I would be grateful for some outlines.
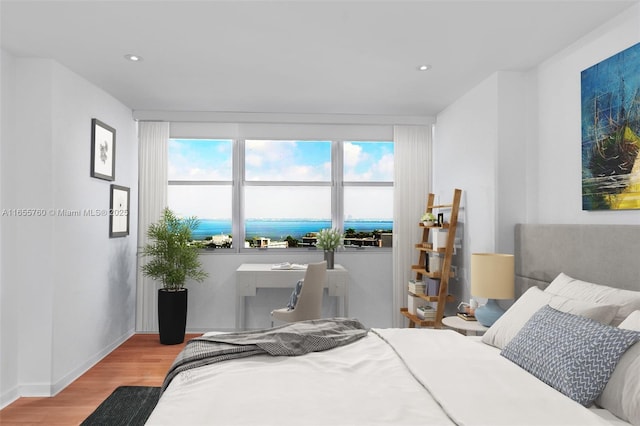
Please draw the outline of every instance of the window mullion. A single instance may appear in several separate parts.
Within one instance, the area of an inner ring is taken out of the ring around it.
[[[243,186],[267,186],[271,187],[276,186],[280,186],[284,187],[289,186],[307,186],[305,187],[314,186],[330,186],[333,184],[330,182],[302,181],[248,181],[250,182],[245,181]]]
[[[344,158],[342,141],[332,141],[332,185],[331,203],[332,221],[333,227],[342,230],[344,229],[343,206],[344,195],[343,192],[343,168]]]
[[[190,186],[195,186],[200,185],[204,186],[217,185],[229,185],[230,181],[208,180],[193,181],[187,180],[169,180],[167,185],[181,186],[179,185]]]
[[[380,182],[376,181],[372,182],[365,182],[359,181],[355,182],[344,182],[343,180],[342,185],[344,187],[393,187],[395,183],[391,182]]]
[[[232,208],[233,214],[232,223],[233,237],[236,242],[234,245],[235,250],[238,254],[244,247],[245,236],[244,221],[244,165],[245,161],[244,156],[244,140],[234,140],[233,145],[233,185]]]

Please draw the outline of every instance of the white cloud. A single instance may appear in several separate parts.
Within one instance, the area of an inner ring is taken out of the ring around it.
[[[263,158],[257,153],[253,153],[245,156],[245,162],[247,169],[249,172],[251,167],[261,167],[263,163]]]
[[[178,141],[170,141],[170,160],[168,170],[168,175],[170,180],[230,180],[232,176],[231,171],[232,164],[231,161],[230,144],[218,144],[215,151],[225,155],[219,155],[213,158],[210,158],[195,151],[203,147],[197,145],[193,146],[183,144]]]
[[[357,143],[344,143],[344,162],[345,166],[344,177],[345,181],[393,181],[393,153],[382,154],[378,159],[382,152],[375,144]],[[369,148],[374,150],[372,153]]]
[[[283,161],[291,160],[294,155],[296,147],[296,142],[292,141],[281,141],[259,140],[249,140],[245,142],[247,157],[252,156],[259,156],[261,164],[282,164]]]
[[[261,141],[247,141],[245,159],[246,165],[246,176],[248,180],[263,181],[274,180],[309,181],[330,180],[330,160],[328,169],[326,164],[316,165],[317,159],[298,155],[298,145],[306,142],[282,141]]]
[[[348,143],[344,143],[344,164],[346,168],[352,168],[357,166],[362,160],[361,156],[363,151],[361,146],[352,143],[346,142]]]
[[[383,181],[393,181],[394,177],[394,158],[393,154],[389,153],[384,155],[374,164],[373,169],[373,174],[376,178],[376,180]]]

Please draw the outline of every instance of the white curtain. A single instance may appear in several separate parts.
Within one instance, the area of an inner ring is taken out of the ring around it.
[[[163,209],[167,206],[168,154],[169,122],[140,122],[138,131],[139,143],[139,166],[138,247],[143,247],[147,241],[146,231],[149,225],[159,219]],[[157,331],[157,283],[141,274],[140,266],[146,260],[138,257],[137,279],[136,326],[137,331],[146,332]]]
[[[406,288],[408,280],[415,277],[411,270],[411,265],[417,263],[418,253],[415,249],[415,245],[422,236],[418,225],[421,216],[425,211],[428,194],[431,190],[432,158],[432,130],[430,126],[394,126],[394,156],[395,160],[394,175],[394,217],[393,266],[393,327],[402,327],[405,322],[404,318],[399,312],[401,307],[407,306],[407,293]]]

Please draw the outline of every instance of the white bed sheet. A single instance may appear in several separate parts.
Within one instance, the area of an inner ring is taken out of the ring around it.
[[[413,336],[404,329],[389,329],[378,331],[403,357],[411,371],[425,386],[457,424],[472,425],[578,425],[612,424],[600,416],[553,389],[500,355],[495,348],[464,337],[456,339],[455,332],[432,330]],[[428,351],[421,353],[411,350],[414,346],[429,347]]]
[[[612,423],[557,392],[501,356],[493,348],[448,330],[404,329],[375,329],[358,342],[324,352],[295,357],[273,357],[265,355],[225,362],[184,372],[175,378],[164,393],[147,423],[151,425],[441,425],[597,425]]]
[[[352,344],[323,352],[294,357],[273,357],[265,355],[230,361],[181,373],[171,382],[148,421],[148,425],[335,425],[385,425],[452,424],[432,400],[424,397],[424,389],[416,380],[409,380],[406,368],[390,347],[385,344],[373,333],[369,333],[366,337]]]
[[[600,417],[608,423],[608,424],[616,426],[632,426],[631,423],[627,422],[616,416],[607,410],[599,407],[594,404],[588,409]],[[499,355],[501,349],[485,345],[482,341],[482,336],[469,336],[466,338],[477,343],[493,351]]]

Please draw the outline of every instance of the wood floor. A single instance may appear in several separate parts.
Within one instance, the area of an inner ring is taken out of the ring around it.
[[[78,425],[107,397],[120,385],[160,386],[169,367],[188,339],[198,336],[197,334],[188,334],[183,344],[175,345],[161,345],[157,334],[138,334],[133,336],[57,395],[49,398],[21,398],[0,411],[0,425]]]

